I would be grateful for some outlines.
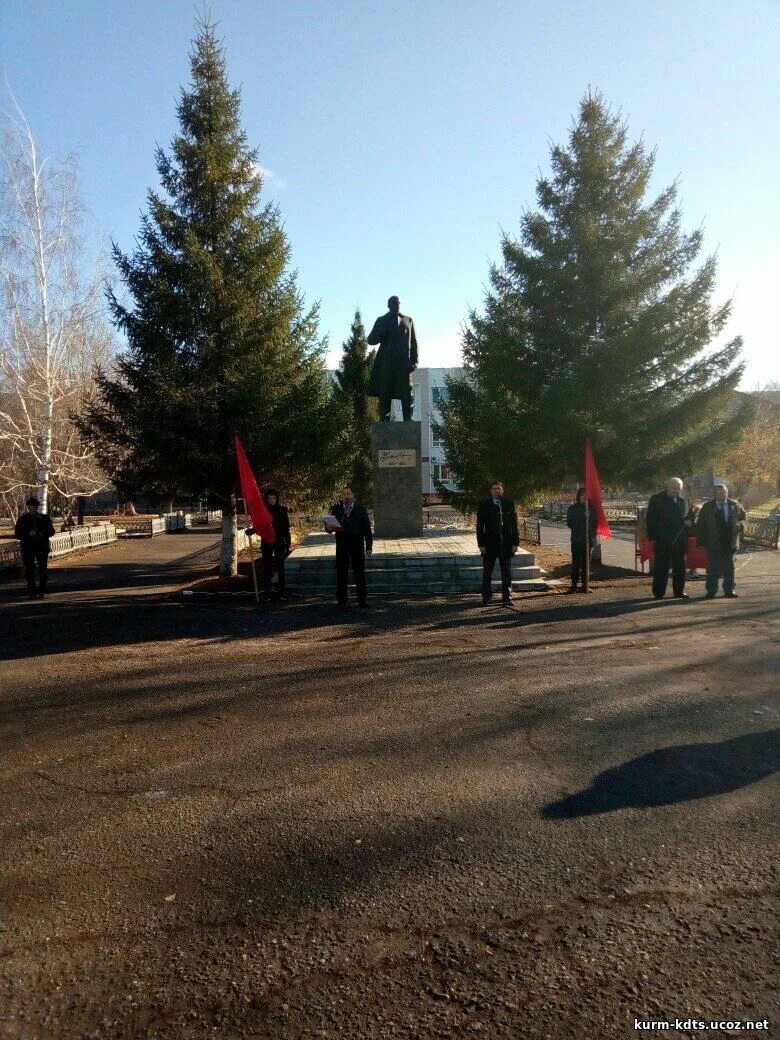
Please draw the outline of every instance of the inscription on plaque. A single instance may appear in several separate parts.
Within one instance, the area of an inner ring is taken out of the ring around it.
[[[416,452],[412,449],[380,449],[378,452],[378,467],[383,468],[401,468],[414,467],[416,464]]]

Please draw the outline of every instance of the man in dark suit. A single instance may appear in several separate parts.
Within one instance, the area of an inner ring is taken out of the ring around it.
[[[26,503],[26,512],[18,517],[15,527],[15,537],[20,541],[20,549],[26,577],[29,598],[45,597],[47,586],[47,567],[50,548],[50,539],[55,532],[49,515],[39,512],[39,500],[32,496]],[[37,592],[35,576],[36,564],[38,571],[38,587]]]
[[[496,559],[499,561],[502,584],[502,600],[504,606],[512,606],[511,588],[512,584],[511,569],[511,560],[519,545],[519,533],[516,509],[512,501],[504,498],[504,491],[502,482],[494,482],[490,488],[490,497],[479,503],[477,511],[477,525],[476,530],[478,546],[483,558],[483,572],[482,599],[483,605],[488,605],[492,598],[492,577]]]
[[[369,380],[368,395],[379,399],[379,421],[389,421],[392,401],[396,399],[401,401],[404,422],[412,419],[412,391],[410,375],[418,366],[418,348],[413,319],[400,313],[400,302],[398,296],[391,296],[388,301],[388,312],[377,319],[367,339],[367,343],[378,347]]]
[[[688,504],[682,494],[683,482],[678,478],[670,478],[666,489],[650,497],[646,516],[647,536],[654,544],[654,558],[652,592],[656,599],[664,598],[668,582],[668,573],[671,565],[673,593],[674,597],[689,600],[689,596],[684,592],[686,575],[685,557],[687,552],[687,532],[692,522],[686,519],[689,511]]]
[[[697,518],[695,532],[698,545],[704,547],[707,552],[706,599],[714,598],[717,592],[719,581],[722,575],[724,596],[728,598],[736,598],[735,583],[734,556],[738,543],[742,523],[746,516],[745,510],[737,500],[728,497],[728,488],[721,484],[715,486],[713,499],[703,504]]]
[[[340,608],[346,608],[348,604],[348,573],[351,562],[355,581],[358,607],[367,607],[367,586],[365,574],[365,558],[372,555],[373,535],[369,515],[365,508],[356,502],[353,489],[348,486],[343,489],[340,502],[332,510],[333,517],[338,521],[339,529],[335,531],[336,543],[337,599]]]

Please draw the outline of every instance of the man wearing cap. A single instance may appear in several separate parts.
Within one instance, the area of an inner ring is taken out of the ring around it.
[[[20,541],[20,549],[27,582],[28,594],[30,598],[44,598],[47,586],[47,566],[50,549],[49,539],[55,534],[51,520],[48,515],[39,512],[39,500],[32,496],[26,503],[26,512],[20,515],[15,526],[15,537]],[[38,586],[37,591],[35,575],[36,563],[38,570]]]
[[[736,599],[734,559],[742,523],[746,516],[745,510],[738,501],[728,497],[728,489],[723,483],[714,487],[714,498],[703,504],[696,522],[696,542],[707,550],[706,598],[710,599],[716,596],[719,582],[722,576],[724,597]]]

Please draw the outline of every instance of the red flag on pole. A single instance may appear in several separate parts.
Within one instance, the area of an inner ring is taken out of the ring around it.
[[[585,439],[585,498],[592,503],[596,512],[597,522],[596,533],[603,538],[610,538],[612,535],[603,506],[600,483],[589,439]]]
[[[261,538],[269,544],[274,544],[276,537],[271,514],[262,498],[255,478],[238,435],[235,435],[235,445],[242,495],[254,529]]]

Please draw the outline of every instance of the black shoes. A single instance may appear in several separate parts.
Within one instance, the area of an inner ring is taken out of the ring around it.
[[[690,600],[691,598],[689,594],[682,592],[684,593],[675,594],[673,598],[677,598],[685,600]]]
[[[502,605],[505,607],[509,607],[513,606],[514,600],[510,597],[509,597],[502,600]]]
[[[729,593],[724,593],[724,597],[727,598],[738,598],[738,594],[735,592],[731,592]]]
[[[566,590],[566,594],[574,594],[578,592],[578,589],[576,585],[572,585]]]
[[[489,606],[492,602],[491,598],[489,598],[483,597],[482,602],[482,607]]]

